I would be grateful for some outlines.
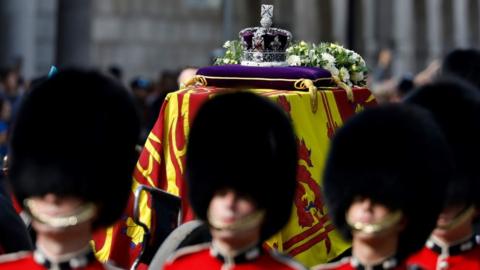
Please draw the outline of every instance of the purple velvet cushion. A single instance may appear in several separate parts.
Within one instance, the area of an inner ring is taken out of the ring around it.
[[[316,86],[330,86],[334,85],[331,79],[331,75],[326,69],[311,67],[260,67],[236,65],[224,65],[220,66],[210,66],[201,68],[197,71],[197,75],[204,76],[209,86],[224,87],[232,88],[237,87],[265,88],[268,89],[295,89],[295,82],[301,79],[308,79],[313,81]]]

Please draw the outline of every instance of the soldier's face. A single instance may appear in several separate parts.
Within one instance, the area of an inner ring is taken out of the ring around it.
[[[355,198],[347,212],[346,217],[350,223],[375,224],[380,224],[384,223],[387,219],[391,218],[392,211],[388,208],[382,204],[373,202],[371,199],[362,197]],[[402,230],[404,226],[403,222],[397,222],[397,223],[387,227],[379,232],[374,234],[357,231],[353,231],[352,233],[354,237],[365,238],[373,238],[384,237],[390,235],[396,235]]]
[[[42,197],[33,197],[29,199],[31,202],[29,207],[31,212],[35,215],[40,216],[47,218],[63,217],[68,216],[75,214],[77,210],[81,207],[84,202],[77,198],[68,196],[66,197],[60,197],[56,195],[52,194],[48,194]],[[74,227],[68,229],[62,228],[53,228],[53,227],[33,219],[32,221],[32,225],[37,233],[38,234],[46,233],[46,234],[63,232],[72,230]],[[83,224],[79,224],[78,228],[86,226],[87,227],[91,227],[90,221]]]
[[[227,226],[239,221],[248,216],[256,211],[256,207],[253,201],[246,195],[240,195],[231,189],[223,189],[216,192],[210,203],[209,209],[210,217],[215,223]]]
[[[450,205],[444,208],[440,214],[437,220],[437,228],[433,231],[433,235],[447,241],[452,242],[468,237],[472,232],[472,223],[474,218],[476,214],[475,212],[468,212],[466,204],[453,204],[455,205]]]
[[[457,205],[452,205],[448,206],[445,208],[443,210],[440,214],[438,219],[437,220],[437,225],[441,226],[445,226],[446,225],[455,219],[466,207],[464,204],[455,204]]]
[[[239,238],[244,238],[248,235],[258,237],[262,220],[251,222],[245,222],[245,220],[252,220],[249,218],[257,212],[257,208],[253,200],[246,195],[239,194],[231,189],[226,188],[216,192],[211,201],[209,207],[208,219],[212,227],[217,228],[211,230],[213,237],[221,238],[225,240],[229,239],[233,240]]]
[[[390,215],[390,210],[382,204],[374,203],[371,199],[367,198],[358,197],[353,201],[348,210],[347,215],[350,221],[356,222],[369,223],[376,223],[381,222],[389,213]]]

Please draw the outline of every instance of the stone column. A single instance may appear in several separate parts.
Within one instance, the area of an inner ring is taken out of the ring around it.
[[[92,1],[90,0],[75,1],[69,0],[59,0],[57,28],[57,47],[56,64],[61,67],[70,66],[74,66],[87,67],[91,65],[92,29],[91,30],[92,14]]]
[[[367,63],[370,67],[374,67],[376,65],[376,61],[375,57],[378,50],[378,42],[375,36],[375,23],[376,5],[374,4],[374,0],[362,0],[362,7],[361,11],[363,14],[363,23],[362,21],[364,31],[359,34],[363,35],[363,46],[365,49],[365,54],[364,56],[367,61]]]
[[[373,15],[375,22],[375,36],[377,40],[380,49],[391,48],[393,44],[395,31],[394,24],[395,17],[404,16],[397,8],[398,7],[404,5],[403,1],[389,0],[375,0],[374,4],[376,8],[374,9],[375,13]]]
[[[453,14],[454,4],[457,1],[451,0],[441,0],[442,23],[442,29],[441,27],[442,35],[442,53],[446,53],[453,49],[455,45],[454,26],[453,18]]]
[[[35,12],[36,0],[17,0],[13,1],[0,1],[0,66],[22,65],[20,71],[27,79],[33,76],[35,64]]]
[[[429,63],[429,54],[428,39],[427,35],[428,31],[427,24],[427,0],[416,0],[412,2],[414,12],[413,14],[415,22],[413,27],[414,37],[414,48],[413,60],[414,68],[411,73],[416,73],[424,69]]]
[[[473,16],[471,17],[477,20],[475,22],[478,26],[477,37],[478,37],[476,41],[475,39],[475,46],[480,46],[480,0],[474,0],[472,1],[476,1],[477,9],[471,12],[475,12],[475,16]]]
[[[223,40],[231,40],[237,38],[237,35],[233,29],[234,4],[232,0],[224,0],[223,3],[223,34],[222,36]]]
[[[320,28],[318,19],[319,15],[319,0],[295,0],[293,15],[294,19],[293,23],[294,25],[293,29],[294,39],[297,40],[303,40],[307,41],[316,42],[320,41]]]
[[[333,32],[333,37],[334,41],[338,42],[341,44],[346,45],[347,41],[347,19],[346,19],[348,8],[347,4],[347,0],[331,0],[332,12],[333,16],[332,20]]]
[[[442,41],[441,30],[443,26],[443,15],[441,7],[442,3],[442,0],[427,0],[426,5],[427,16],[426,19],[427,26],[426,27],[427,42],[429,50],[429,60],[432,60],[441,57],[442,49]]]
[[[290,31],[293,31],[293,20],[292,13],[294,5],[294,1],[288,0],[277,0],[273,2],[274,4],[274,25],[278,27],[286,29]]]
[[[311,10],[316,10],[316,31],[319,31],[320,39],[318,40],[316,39],[311,41],[320,42],[334,42],[333,33],[333,27],[332,23],[333,19],[333,11],[332,4],[331,0],[318,0],[315,2],[318,2],[317,6],[311,6]],[[335,0],[338,1],[340,0]]]
[[[479,43],[479,34],[480,29],[479,24],[479,0],[470,0],[468,11],[469,13],[469,23],[470,27],[469,32],[470,33],[469,38],[469,46],[474,47],[478,47]]]
[[[414,19],[412,15],[413,13],[413,0],[393,1],[394,18],[393,25],[393,32],[396,46],[393,70],[393,75],[398,76],[406,72],[413,71],[414,38],[413,31]]]
[[[469,46],[468,42],[469,38],[468,39],[470,29],[468,24],[469,20],[468,4],[468,0],[455,0],[453,3],[453,30],[455,43],[455,47],[459,47],[464,48]]]

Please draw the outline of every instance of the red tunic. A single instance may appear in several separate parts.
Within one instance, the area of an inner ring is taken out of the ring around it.
[[[396,259],[392,258],[386,260],[382,262],[375,265],[368,265],[370,266],[361,265],[355,258],[351,257],[346,257],[340,261],[332,263],[324,264],[313,267],[312,270],[387,270],[385,269],[394,270],[407,270],[405,264],[398,265]]]
[[[214,251],[209,244],[203,244],[182,248],[168,260],[164,266],[164,270],[189,269],[203,269],[242,270],[256,270],[265,269],[288,270],[300,269],[305,270],[307,269],[297,262],[285,256],[259,248],[248,251],[234,258],[224,258]]]
[[[409,266],[415,266],[421,269],[430,270],[447,270],[480,269],[480,253],[479,236],[475,237],[472,237],[467,240],[452,246],[446,246],[441,244],[437,241],[431,239],[427,241],[427,245],[420,251],[412,256],[406,261]]]
[[[45,270],[49,269],[38,263],[35,260],[32,252],[18,252],[16,253],[7,254],[0,256],[0,270],[6,269],[11,270]],[[98,270],[117,269],[109,266],[106,266],[95,260],[85,266],[77,268],[71,268],[71,269],[94,270]]]

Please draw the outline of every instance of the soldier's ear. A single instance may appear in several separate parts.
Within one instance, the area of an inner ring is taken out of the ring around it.
[[[407,218],[404,215],[400,221],[397,226],[398,226],[398,232],[400,233],[404,231],[407,226],[408,222],[409,222]]]

